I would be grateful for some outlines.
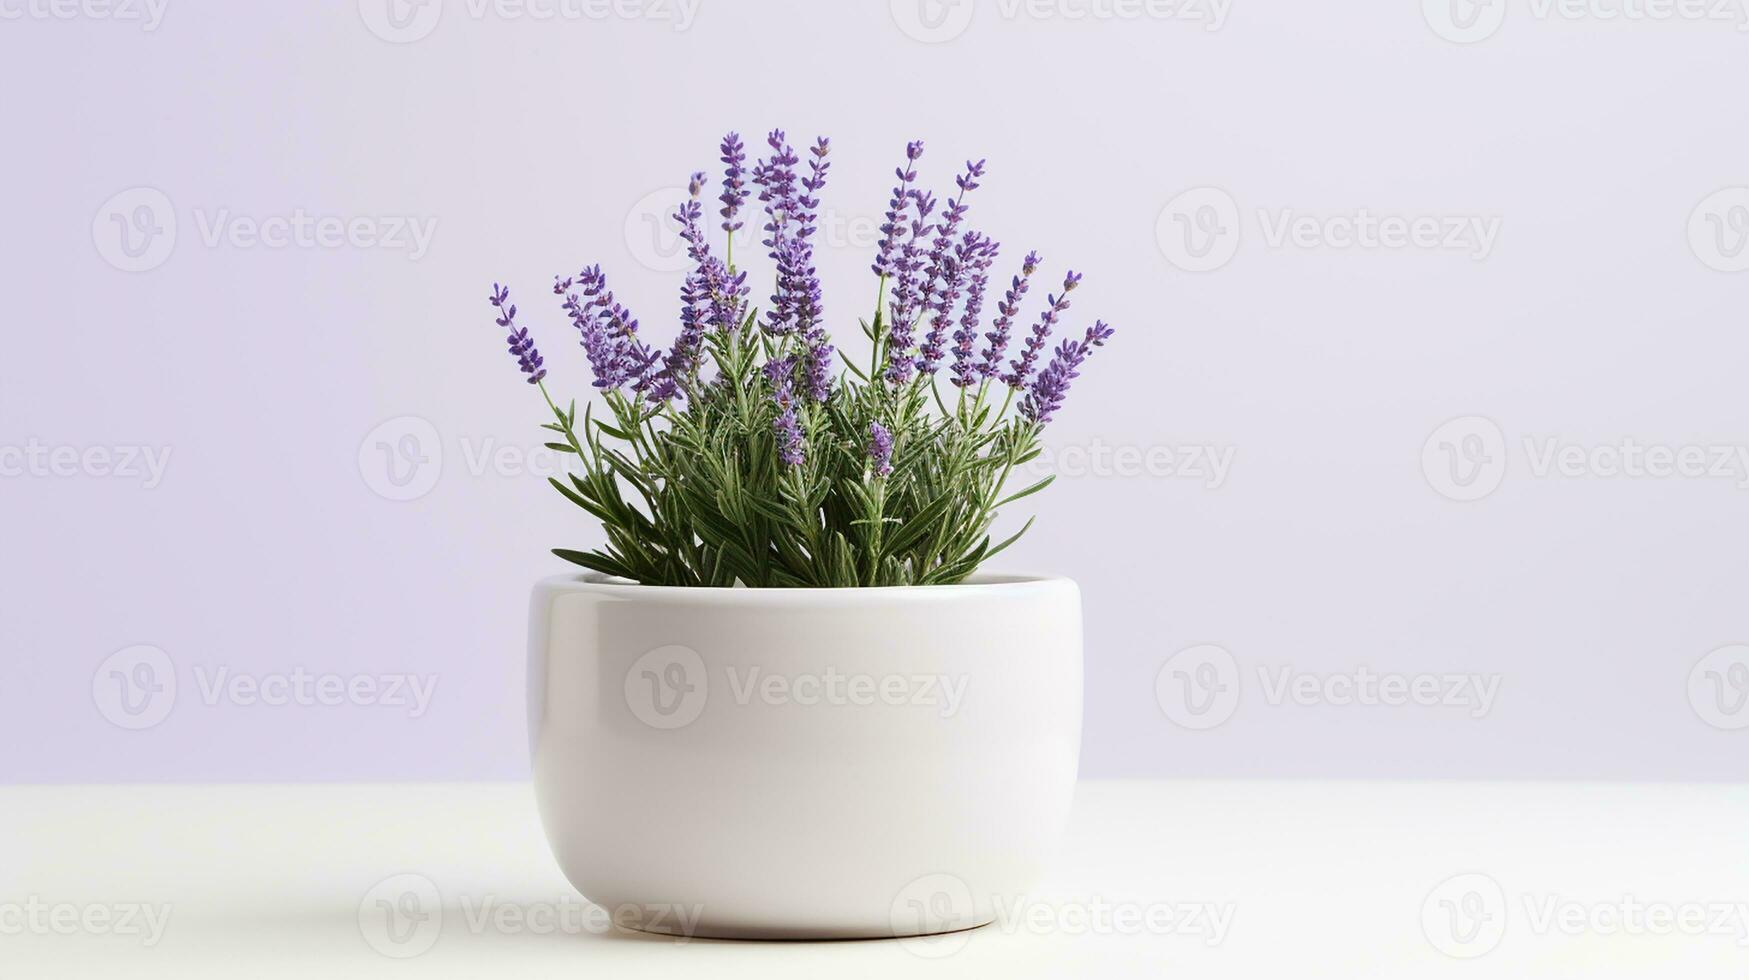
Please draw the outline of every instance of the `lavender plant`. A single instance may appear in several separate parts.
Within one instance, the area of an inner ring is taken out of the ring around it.
[[[1047,300],[1015,358],[1007,350],[1040,256],[1028,252],[983,331],[983,308],[1000,245],[967,225],[968,196],[985,176],[985,161],[967,162],[944,206],[917,185],[923,142],[908,143],[886,213],[872,270],[877,280],[875,310],[859,323],[871,349],[866,365],[840,360],[830,337],[812,250],[821,195],[830,169],[830,142],[821,138],[799,155],[780,129],[767,136],[768,154],[748,168],[745,146],[734,132],[720,142],[722,255],[716,254],[703,227],[705,173],[694,173],[673,217],[692,264],[679,290],[679,333],[665,351],[649,345],[635,317],[616,300],[599,265],[556,279],[553,290],[579,338],[604,410],[556,402],[547,391],[545,363],[506,288],[495,284],[490,299],[512,355],[553,413],[548,448],[575,458],[567,477],[549,482],[602,525],[607,542],[593,551],[554,549],[566,561],[642,583],[680,586],[837,587],[958,583],[1031,528],[993,542],[992,529],[1001,509],[1048,486],[1050,477],[1008,493],[1014,470],[1038,456],[1041,432],[1061,406],[1081,366],[1114,332],[1100,320],[1044,355],[1082,277],[1071,270]],[[732,250],[753,198],[763,213],[760,242],[774,266],[773,291],[761,316]]]

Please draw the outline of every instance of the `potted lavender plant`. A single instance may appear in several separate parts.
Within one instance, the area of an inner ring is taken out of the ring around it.
[[[1047,349],[1081,276],[1068,271],[1017,344],[1023,303],[1042,261],[1029,252],[985,319],[998,243],[965,223],[985,162],[968,162],[943,201],[917,185],[922,142],[908,144],[882,225],[866,362],[840,358],[828,331],[811,246],[831,148],[822,137],[801,157],[777,130],[752,168],[735,133],[722,140],[721,256],[704,232],[703,172],[673,213],[692,264],[680,290],[679,334],[665,350],[651,344],[593,264],[553,285],[586,355],[600,400],[579,410],[548,395],[544,360],[504,286],[490,296],[515,358],[552,413],[550,446],[575,464],[554,487],[601,525],[603,545],[555,554],[588,570],[540,581],[532,600],[529,685],[535,786],[547,835],[568,878],[588,897],[639,928],[699,935],[802,938],[932,934],[990,922],[995,900],[1026,888],[1068,817],[1081,732],[1080,594],[1068,579],[979,574],[1031,524],[998,541],[991,534],[1001,510],[1051,482],[1009,490],[1010,476],[1039,452],[1039,439],[1086,358],[1113,334],[1101,321]],[[762,244],[776,271],[769,306],[757,310],[732,248],[754,187],[764,215]]]

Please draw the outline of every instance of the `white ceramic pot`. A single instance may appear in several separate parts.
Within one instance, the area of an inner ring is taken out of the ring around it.
[[[546,835],[565,874],[582,893],[625,925],[652,931],[741,938],[836,938],[925,935],[991,922],[998,906],[1028,889],[1066,824],[1076,775],[1081,720],[1082,658],[1079,591],[1066,579],[987,576],[956,586],[850,589],[697,589],[639,586],[587,573],[548,578],[536,585],[531,608],[529,698],[534,781]]]

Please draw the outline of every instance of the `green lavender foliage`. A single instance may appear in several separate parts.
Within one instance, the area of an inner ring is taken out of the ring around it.
[[[763,363],[800,353],[800,338],[764,335],[751,312],[738,331],[713,331],[705,337],[704,371],[695,371],[688,398],[655,404],[617,388],[603,394],[606,413],[548,402],[556,419],[544,427],[562,438],[547,447],[577,458],[566,479],[551,478],[552,486],[602,524],[607,543],[594,551],[555,549],[555,554],[580,566],[645,584],[677,586],[838,587],[952,584],[961,581],[1020,537],[1033,523],[998,541],[991,532],[1002,508],[1046,487],[1050,477],[1005,494],[1015,470],[1038,456],[1040,426],[1009,410],[1016,392],[998,379],[942,394],[927,375],[896,386],[884,380],[885,333],[880,312],[862,325],[873,353],[867,370],[849,364],[824,403],[798,398],[793,402],[806,439],[806,459],[794,467],[781,462],[773,426],[778,410]],[[892,472],[883,476],[873,470],[868,449],[871,422],[880,422],[893,436]]]

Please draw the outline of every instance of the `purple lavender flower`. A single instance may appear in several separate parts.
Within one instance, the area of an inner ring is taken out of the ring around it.
[[[876,275],[885,278],[893,268],[893,254],[907,226],[904,216],[911,193],[911,185],[915,182],[917,175],[914,165],[923,152],[923,141],[908,142],[906,152],[907,164],[894,170],[898,180],[882,224],[879,229],[883,235],[877,256],[872,268]]]
[[[813,234],[819,200],[816,195],[824,187],[830,163],[827,159],[830,149],[830,140],[825,137],[818,137],[815,144],[809,149],[809,176],[802,179],[801,183],[805,193],[795,198],[795,218],[798,223],[797,238],[805,239]]]
[[[590,365],[594,388],[619,388],[626,380],[619,373],[620,358],[614,347],[608,340],[597,319],[585,309],[576,293],[569,291],[573,280],[565,279],[556,282],[554,289],[565,296],[563,308],[580,334],[580,341]]]
[[[708,243],[699,224],[703,209],[700,196],[705,179],[704,172],[694,172],[689,181],[689,198],[679,206],[672,216],[681,227],[680,238],[687,243],[689,257],[694,263],[702,264],[709,255]]]
[[[491,305],[500,312],[495,322],[508,331],[507,341],[509,353],[517,358],[521,371],[528,376],[528,383],[537,384],[545,378],[544,360],[536,348],[527,328],[518,328],[515,324],[517,309],[515,305],[508,302],[508,289],[495,282],[490,299]]]
[[[697,367],[698,353],[703,344],[704,328],[709,315],[709,290],[706,272],[701,269],[688,274],[681,288],[681,330],[650,387],[648,397],[651,402],[664,402],[686,393]],[[716,262],[713,257],[706,262]]]
[[[945,207],[925,266],[929,270],[921,292],[924,312],[934,311],[940,313],[945,304],[951,316],[951,302],[945,302],[948,286],[947,279],[955,269],[949,260],[954,237],[969,208],[964,202],[965,195],[980,185],[976,181],[984,174],[985,160],[967,161],[965,173],[954,179],[959,192]]]
[[[805,460],[805,440],[796,414],[793,395],[793,361],[788,358],[780,358],[765,364],[765,371],[773,386],[772,397],[779,411],[772,422],[780,459],[786,465],[799,467]]]
[[[789,243],[802,244],[805,235],[798,233],[806,226],[797,222],[798,213],[802,210],[796,191],[797,177],[795,168],[799,160],[782,130],[773,130],[766,139],[773,156],[755,163],[753,182],[761,188],[759,196],[768,219],[763,228],[767,235],[762,241],[778,266],[776,290],[771,297],[771,306],[767,313],[765,328],[770,335],[781,336],[796,332],[802,292],[805,288],[809,255],[805,248],[798,249]]]
[[[957,387],[969,387],[976,379],[977,367],[973,360],[978,335],[977,326],[981,315],[989,278],[988,270],[999,252],[999,244],[986,238],[974,239],[979,233],[968,232],[961,246],[961,261],[969,261],[970,271],[965,308],[954,336],[952,383]]]
[[[746,298],[750,291],[746,283],[747,275],[745,271],[731,275],[721,260],[712,257],[700,270],[704,276],[710,304],[709,322],[721,333],[726,334],[739,329],[743,321]]]
[[[1007,347],[1014,318],[1019,312],[1020,302],[1028,290],[1030,278],[1036,270],[1041,260],[1036,252],[1029,252],[1023,261],[1021,273],[1013,278],[1003,300],[996,305],[999,315],[992,325],[992,330],[985,334],[988,344],[977,370],[978,377],[986,380],[996,375]]]
[[[763,228],[768,237],[761,242],[769,249],[772,258],[776,259],[779,245],[797,208],[795,197],[797,155],[787,142],[785,131],[775,128],[768,134],[767,143],[773,152],[770,157],[757,162],[753,171],[753,182],[761,188],[758,199],[764,206],[768,222]]]
[[[891,305],[888,335],[888,380],[897,386],[911,379],[915,369],[915,362],[912,356],[914,328],[921,313],[918,272],[926,265],[918,243],[935,227],[926,223],[936,204],[933,195],[922,191],[912,191],[912,198],[916,214],[896,264],[899,274],[894,301]]]
[[[878,477],[888,476],[892,471],[891,459],[895,442],[889,431],[877,421],[871,421],[869,427],[870,440],[867,449],[874,474]]]
[[[615,301],[600,267],[596,265],[584,269],[576,279],[589,303],[583,304],[575,293],[568,294],[564,306],[580,333],[594,376],[594,386],[604,389],[615,389],[630,383],[635,391],[644,392],[654,383],[656,372],[651,370],[661,357],[637,337],[637,321],[630,312]],[[555,283],[555,292],[567,293],[572,281],[567,279]]]
[[[734,219],[750,193],[745,187],[743,166],[746,158],[743,145],[737,133],[729,132],[720,143],[721,162],[725,165],[723,190],[719,198],[723,205],[719,213],[723,219],[721,227],[731,235],[742,227],[743,223]]]
[[[956,375],[962,373],[960,366],[969,358],[976,335],[974,322],[982,307],[988,267],[993,259],[997,247],[987,236],[975,231],[968,231],[953,253],[943,262],[940,289],[933,304],[934,312],[929,330],[921,347],[917,367],[924,374],[935,375],[945,353],[945,345],[962,286],[969,278],[977,280],[975,300],[967,309],[974,325],[970,332],[964,328],[955,332],[956,348]],[[969,367],[964,370],[969,385]],[[965,386],[956,379],[956,385]]]
[[[834,351],[823,321],[820,284],[812,259],[812,248],[800,238],[784,241],[782,257],[778,263],[778,285],[773,304],[781,304],[787,313],[782,324],[768,324],[766,329],[779,335],[802,331],[802,363],[807,395],[813,402],[824,402],[829,395]]]
[[[1018,410],[1022,416],[1041,426],[1049,422],[1054,414],[1060,407],[1073,380],[1079,376],[1078,369],[1091,352],[1092,348],[1102,346],[1115,332],[1102,321],[1096,321],[1081,341],[1065,340],[1059,345],[1052,360],[1038,375]]]
[[[803,362],[808,398],[817,403],[824,403],[830,395],[832,382],[832,371],[835,348],[827,339],[823,328],[817,326],[805,336],[807,342]]]
[[[1048,306],[1034,326],[1023,350],[1022,357],[1011,362],[1011,371],[1004,379],[1011,387],[1017,390],[1025,386],[1036,362],[1047,342],[1052,329],[1063,311],[1069,308],[1068,293],[1074,290],[1083,276],[1069,270],[1065,276],[1061,294],[1047,296]]]

